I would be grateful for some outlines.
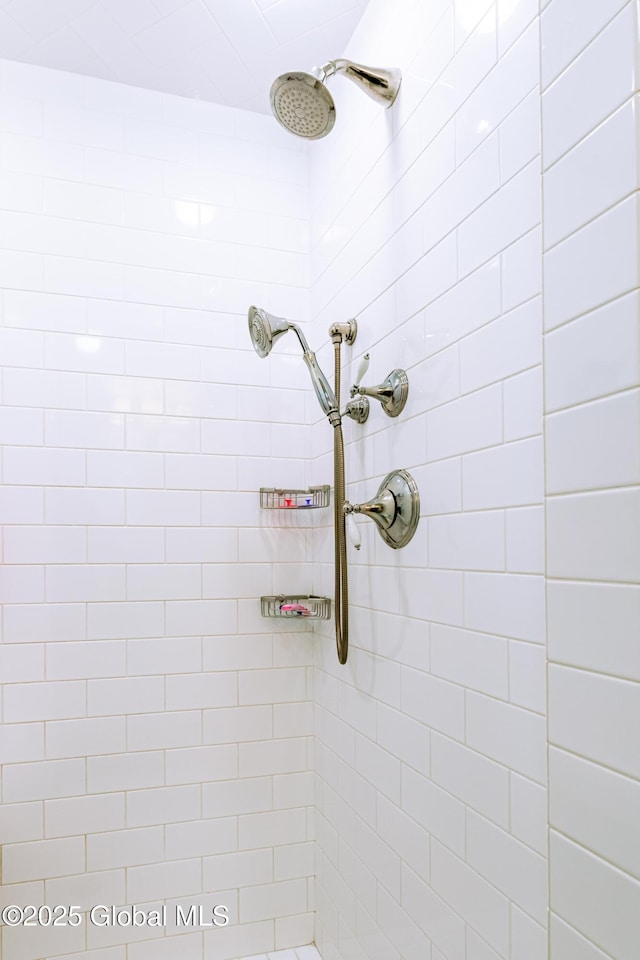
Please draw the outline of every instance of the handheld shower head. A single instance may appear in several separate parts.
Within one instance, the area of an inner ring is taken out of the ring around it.
[[[277,317],[258,307],[251,305],[248,315],[248,323],[251,340],[257,355],[264,359],[270,352],[276,339],[290,329],[290,324],[286,319]]]
[[[340,423],[340,415],[335,395],[317,361],[315,354],[311,350],[302,332],[297,325],[283,318],[277,317],[258,307],[252,305],[249,309],[248,316],[249,333],[255,350],[259,357],[264,358],[269,354],[276,339],[289,330],[293,330],[297,336],[303,351],[303,358],[309,370],[316,395],[324,413],[328,416],[330,421],[334,426]]]
[[[272,85],[270,93],[271,108],[276,118],[289,132],[307,139],[316,139],[326,136],[335,125],[335,107],[333,99],[325,84],[327,78],[339,73],[356,83],[368,96],[386,107],[390,106],[396,98],[401,82],[401,70],[371,68],[343,59],[330,61],[319,69],[315,68],[312,73],[289,72],[278,77]]]

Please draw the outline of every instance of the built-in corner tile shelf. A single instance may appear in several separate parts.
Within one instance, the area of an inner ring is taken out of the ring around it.
[[[260,488],[260,505],[262,509],[284,510],[289,509],[315,509],[327,507],[330,502],[330,486],[325,484],[320,486],[312,486],[306,489],[294,489]]]
[[[328,620],[331,616],[331,600],[327,597],[308,595],[279,595],[275,596],[261,596],[261,613],[263,617],[272,618],[287,618],[321,619]]]

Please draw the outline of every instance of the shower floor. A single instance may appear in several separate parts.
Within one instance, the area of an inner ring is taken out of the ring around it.
[[[241,958],[238,960],[321,960],[320,954],[314,945],[306,945],[293,949],[289,949]]]

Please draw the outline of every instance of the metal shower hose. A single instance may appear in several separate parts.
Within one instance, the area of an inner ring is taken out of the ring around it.
[[[335,628],[337,653],[340,664],[346,663],[348,654],[348,581],[346,539],[346,522],[344,507],[346,497],[345,484],[344,444],[341,422],[334,426],[334,535],[335,561]],[[334,349],[335,393],[338,410],[340,409],[340,386],[341,374],[340,351],[341,337],[334,337]]]

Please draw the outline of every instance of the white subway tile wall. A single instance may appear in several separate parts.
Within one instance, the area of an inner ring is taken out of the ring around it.
[[[258,508],[258,489],[280,474],[287,485],[303,480],[287,470],[304,451],[306,379],[280,376],[254,355],[246,330],[246,310],[253,301],[308,321],[307,158],[305,148],[262,117],[220,107],[217,128],[210,105],[5,61],[0,64],[0,326],[3,555],[1,675],[4,684],[2,754],[3,903],[152,904],[227,904],[233,924],[210,931],[107,928],[3,930],[3,956],[24,960],[73,955],[108,960],[156,958],[217,959],[269,953],[269,960],[313,960],[317,953],[289,949],[313,940],[310,709],[311,633],[285,631],[257,615],[259,595],[288,590],[296,567],[296,589],[310,590],[309,529],[282,528]],[[130,119],[131,98],[137,97],[158,123]],[[272,418],[293,426],[282,436],[267,423]]]
[[[578,5],[567,0],[551,0],[541,15],[543,96],[545,331],[545,402],[549,696],[550,956],[555,960],[629,960],[640,942],[640,855],[635,824],[640,796],[640,663],[638,659],[640,558],[637,554],[640,486],[639,421],[640,399],[638,281],[638,92],[637,5],[619,0]],[[613,250],[617,262],[607,267]]]
[[[351,553],[351,646],[348,664],[339,668],[329,639],[316,649],[314,681],[316,790],[316,941],[325,960],[353,957],[449,960],[547,960],[546,722],[542,361],[539,21],[536,3],[421,3],[369,4],[346,53],[365,62],[386,62],[403,68],[400,98],[390,117],[369,104],[355,91],[341,89],[338,118],[330,140],[316,144],[311,155],[312,291],[314,342],[325,342],[331,320],[358,315],[359,337],[346,359],[343,383],[350,386],[361,354],[372,350],[367,383],[379,383],[396,365],[406,368],[410,383],[407,407],[396,421],[386,418],[375,400],[365,426],[346,421],[348,496],[353,502],[373,496],[382,476],[397,466],[414,472],[421,492],[422,523],[412,545],[396,553],[385,546],[369,522],[361,521],[363,549]],[[331,592],[332,539],[314,535],[315,590]],[[325,423],[316,423],[310,467],[314,481],[325,471],[330,440]]]

